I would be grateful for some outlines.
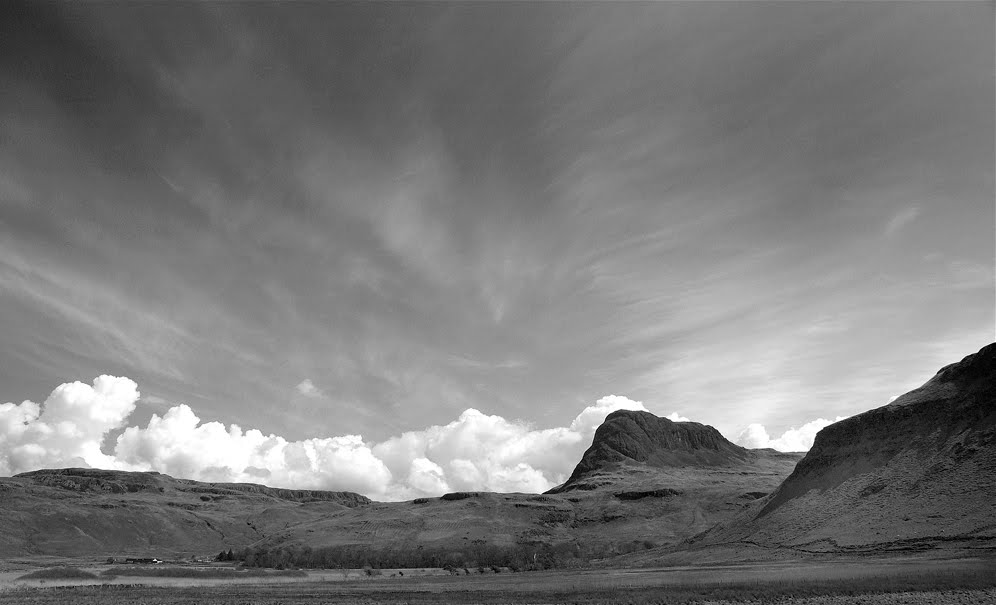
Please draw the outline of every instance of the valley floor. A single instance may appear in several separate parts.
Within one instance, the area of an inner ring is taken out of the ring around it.
[[[996,602],[996,589],[926,591],[849,595],[831,595],[808,597],[778,596],[748,596],[717,599],[702,595],[681,595],[677,597],[663,594],[598,596],[593,598],[585,594],[559,593],[555,595],[482,595],[452,594],[427,596],[421,593],[359,594],[338,594],[285,591],[275,594],[245,590],[236,592],[212,590],[179,592],[143,587],[134,587],[124,591],[47,589],[30,591],[0,592],[0,602],[22,605],[62,605],[70,603],[76,605],[189,605],[203,603],[215,605],[370,605],[374,604],[397,605],[423,605],[445,603],[501,605],[510,604],[550,605],[563,603],[584,604],[648,604],[694,603],[702,605],[780,605],[784,604],[803,605],[990,605]]]
[[[383,576],[341,580],[331,573],[311,572],[298,578],[284,577],[250,583],[242,581],[127,577],[115,580],[116,584],[89,581],[21,580],[9,572],[0,577],[0,604],[76,604],[83,605],[139,603],[157,605],[208,603],[215,605],[246,605],[393,604],[425,605],[436,603],[501,605],[514,603],[643,604],[698,603],[724,604],[745,603],[798,603],[810,605],[984,604],[996,603],[996,562],[992,558],[837,560],[653,569],[613,569],[447,576],[402,577],[384,569]]]

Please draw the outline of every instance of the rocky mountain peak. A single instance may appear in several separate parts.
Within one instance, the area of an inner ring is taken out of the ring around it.
[[[640,464],[658,468],[681,467],[719,467],[743,463],[750,458],[749,451],[728,441],[713,427],[694,422],[675,422],[644,411],[620,410],[608,414],[595,433],[592,444],[585,453],[569,479],[558,491],[567,491],[576,482],[593,472],[625,464]]]

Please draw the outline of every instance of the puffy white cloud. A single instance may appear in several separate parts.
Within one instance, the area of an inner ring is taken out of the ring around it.
[[[595,430],[609,413],[620,409],[647,410],[643,403],[620,396],[608,395],[582,410],[567,427],[536,429],[524,423],[511,421],[496,415],[488,415],[474,409],[468,409],[456,420],[448,424],[404,433],[374,446],[373,451],[401,481],[389,487],[387,491],[399,497],[435,494],[445,491],[467,491],[472,490],[541,492],[565,481],[590,443]],[[433,465],[427,477],[427,462]]]
[[[410,488],[416,492],[423,493],[432,493],[441,494],[448,491],[448,487],[445,476],[445,471],[440,466],[426,458],[417,458],[411,462],[410,472],[407,477],[407,483]]]
[[[322,396],[322,391],[316,387],[312,381],[306,378],[296,385],[297,392],[306,397],[318,397]]]
[[[848,417],[839,416],[833,421],[821,418],[811,421],[798,428],[791,428],[787,430],[777,439],[771,439],[763,425],[755,423],[747,426],[738,436],[735,441],[739,445],[750,448],[770,448],[785,452],[794,451],[807,451],[812,447],[816,434],[823,428]]]
[[[586,407],[572,422],[570,426],[570,430],[585,433],[589,432],[593,434],[595,430],[609,413],[622,409],[644,411],[648,411],[642,402],[631,400],[624,396],[608,395],[598,400],[593,406]]]
[[[168,410],[162,417],[154,414],[145,428],[129,427],[118,437],[114,452],[118,467],[132,469],[149,468],[175,476],[210,481],[258,481],[264,477],[267,484],[275,486],[349,490],[379,496],[391,479],[391,474],[381,460],[377,459],[360,435],[350,435],[328,438],[315,438],[292,442],[275,435],[264,435],[256,429],[244,431],[235,423],[227,427],[217,422],[202,423],[187,405],[178,405]]]
[[[400,494],[438,494],[439,490],[542,491],[564,481],[586,445],[582,433],[565,428],[533,429],[526,424],[509,421],[500,416],[484,414],[470,408],[449,424],[405,433],[374,446],[373,452],[385,462],[395,477],[425,477],[427,462],[432,464],[434,481],[430,484],[424,481],[409,481],[391,486],[391,491]]]
[[[744,430],[740,432],[735,441],[736,444],[749,448],[765,448],[770,447],[770,438],[764,426],[758,423],[754,423],[747,426]]]
[[[80,382],[66,383],[55,389],[41,405],[30,401],[0,404],[0,473],[7,474],[54,466],[113,466],[113,459],[103,454],[100,449],[102,439],[106,433],[123,425],[139,397],[137,385],[129,379],[104,375],[95,379],[92,386]]]
[[[65,384],[55,389],[42,405],[30,402],[0,404],[0,474],[10,474],[44,467],[85,466],[126,470],[155,470],[175,476],[207,481],[262,482],[273,486],[357,491],[378,499],[399,499],[461,490],[541,492],[565,481],[607,414],[618,409],[647,410],[642,403],[617,395],[606,396],[581,411],[568,426],[542,429],[469,408],[452,422],[402,434],[377,444],[365,442],[359,434],[291,441],[279,436],[216,422],[203,422],[187,404],[174,405],[161,415],[155,413],[145,426],[125,427],[108,454],[99,449],[107,434],[124,426],[139,397],[136,383],[126,378],[101,376],[90,386],[79,383]],[[673,413],[671,420],[686,420]]]
[[[689,422],[690,419],[679,415],[677,412],[673,412],[665,417],[674,422]]]

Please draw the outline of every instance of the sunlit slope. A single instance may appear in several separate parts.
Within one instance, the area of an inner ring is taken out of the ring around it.
[[[745,544],[813,551],[886,551],[959,546],[990,549],[996,547],[996,343],[940,370],[929,382],[886,405],[828,426],[817,435],[814,446],[785,481],[771,496],[759,502],[752,510],[692,540],[692,547]]]

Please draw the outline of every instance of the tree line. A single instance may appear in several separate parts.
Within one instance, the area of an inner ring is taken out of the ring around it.
[[[587,553],[576,543],[552,544],[537,542],[509,545],[494,545],[481,540],[476,540],[460,549],[427,546],[391,547],[378,548],[367,545],[338,545],[318,547],[305,546],[250,547],[234,556],[246,567],[333,569],[359,569],[442,568],[452,570],[484,569],[517,571],[559,568],[581,565]]]

